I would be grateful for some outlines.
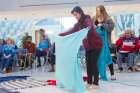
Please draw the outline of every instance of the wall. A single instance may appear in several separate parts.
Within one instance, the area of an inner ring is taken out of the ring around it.
[[[21,19],[21,18],[25,19],[23,18],[31,18],[29,17],[35,18],[50,17],[66,16],[71,16],[70,12],[72,8],[62,8],[58,9],[50,9],[52,10],[48,9],[33,11],[28,10],[30,11],[16,11],[4,12],[0,12],[0,18],[4,18],[5,17],[13,19],[17,18]],[[128,5],[118,5],[110,6],[106,6],[107,9],[110,14],[117,14],[121,12],[140,12],[140,4],[132,4]],[[95,7],[89,6],[91,7],[83,7],[83,8],[86,13],[91,15],[92,17],[95,13]]]
[[[62,15],[64,17],[69,17],[67,16],[71,17],[72,15],[70,14],[71,8],[65,8],[61,9],[62,8],[58,9],[50,9],[52,10],[47,9],[34,11],[16,11],[4,12],[0,12],[0,19],[2,20],[6,18],[9,20],[22,20],[22,21],[31,19],[34,20],[38,20],[36,21],[42,20],[42,19],[51,17],[52,18],[58,18],[59,21],[63,21],[61,19]],[[114,21],[116,21],[116,20],[117,18],[116,16],[123,13],[123,14],[127,13],[125,14],[134,13],[140,13],[140,4],[132,4],[130,5],[118,5],[110,6],[106,6],[106,8],[110,15],[111,15],[115,18],[116,18]],[[89,6],[91,7],[83,7],[83,8],[86,13],[87,14],[91,14],[89,15],[94,16],[95,14],[95,7]],[[54,26],[49,26],[49,30],[53,30],[53,28],[56,32],[58,30],[62,30],[61,24],[58,24]],[[112,36],[114,43],[115,41],[118,37],[116,33],[117,33],[118,29],[115,29]],[[37,29],[39,28],[37,28],[33,26],[33,28],[31,25],[31,29],[28,29],[29,31],[31,30],[33,34],[34,33],[33,31]],[[47,27],[43,27],[47,30],[48,30]],[[140,25],[137,25],[137,29],[138,31],[138,26]],[[55,27],[57,29],[54,29]],[[54,36],[50,37],[53,38],[53,37]],[[136,16],[135,18],[137,18]],[[65,24],[64,22],[63,24]]]

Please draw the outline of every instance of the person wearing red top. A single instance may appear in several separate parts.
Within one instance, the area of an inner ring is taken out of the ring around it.
[[[127,54],[128,58],[128,71],[132,71],[131,72],[133,71],[134,61],[136,50],[136,45],[138,41],[136,37],[135,37],[133,32],[129,29],[125,30],[124,34],[116,41],[117,51],[118,51],[117,54],[117,60],[118,66],[120,71],[123,71],[122,65],[123,61],[122,63],[123,60],[122,60]]]
[[[86,52],[86,58],[87,68],[88,82],[88,86],[92,88],[93,88],[97,87],[99,83],[98,84],[99,80],[99,74],[97,64],[100,53],[102,46],[102,41],[98,34],[95,30],[95,28],[91,18],[89,15],[85,15],[82,9],[78,6],[76,6],[76,8],[75,6],[71,12],[75,18],[76,18],[78,22],[75,24],[73,28],[66,32],[58,34],[61,36],[63,36],[71,34],[81,30],[82,29],[88,27],[90,28],[90,30],[87,35],[87,37],[83,40],[83,44],[85,48]],[[92,79],[94,75],[94,82]]]
[[[32,63],[33,63],[32,59],[33,55],[34,54],[36,49],[36,45],[32,42],[32,37],[31,36],[27,36],[24,44],[23,47],[24,48],[28,50],[28,61],[31,68],[32,68]]]

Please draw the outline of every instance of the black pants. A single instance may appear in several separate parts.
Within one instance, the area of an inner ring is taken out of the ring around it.
[[[51,53],[49,53],[49,57],[48,61],[51,66],[54,66],[55,64],[56,59],[55,54]]]
[[[109,65],[108,65],[110,72],[111,76],[114,75],[114,68],[113,63]]]
[[[38,66],[41,66],[41,57],[39,56],[37,56],[38,64]],[[47,60],[47,57],[46,56],[42,57],[44,58],[44,64]]]
[[[108,65],[110,72],[111,77],[113,74],[114,76],[114,68],[113,63],[109,65]],[[111,47],[109,47],[109,48],[112,54],[113,52],[115,54],[116,53],[116,49],[115,49]],[[112,60],[113,62],[113,58],[112,56]]]
[[[45,58],[44,59],[44,64],[47,60],[47,52],[44,50],[42,50],[36,49],[36,55],[38,62],[38,66],[41,66],[41,57]]]
[[[97,65],[99,56],[100,56],[100,53],[101,49],[95,49],[91,51],[87,51],[86,54],[86,58],[87,70],[88,80],[88,84],[93,84],[98,85],[99,79],[99,73]],[[94,76],[94,82],[92,79]]]

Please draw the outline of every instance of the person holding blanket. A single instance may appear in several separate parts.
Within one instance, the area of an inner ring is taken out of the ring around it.
[[[101,54],[99,59],[98,66],[101,79],[106,80],[107,80],[106,71],[106,64],[109,68],[111,76],[111,80],[116,80],[116,78],[114,74],[114,71],[112,59],[110,52],[111,42],[111,32],[112,32],[114,28],[114,24],[113,21],[107,13],[105,7],[103,5],[99,5],[98,7],[97,5],[96,12],[96,16],[94,20],[95,21],[95,25],[97,26],[96,30],[102,39],[103,41],[103,46]]]
[[[86,60],[87,68],[88,84],[88,88],[97,88],[99,85],[99,74],[97,65],[98,61],[98,60],[102,46],[102,41],[98,34],[95,30],[95,28],[91,18],[89,15],[85,15],[82,9],[78,6],[74,7],[72,11],[71,10],[72,15],[76,18],[78,22],[75,24],[73,28],[66,32],[58,34],[61,36],[65,36],[79,31],[82,29],[87,27],[90,28],[90,29],[87,34],[86,38],[83,40],[83,44],[85,48],[86,52]],[[92,80],[93,78],[94,76],[94,80]]]

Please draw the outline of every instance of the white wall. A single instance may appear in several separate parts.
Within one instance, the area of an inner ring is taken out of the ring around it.
[[[0,12],[0,18],[4,18],[6,17],[10,19],[18,19],[33,18],[51,17],[55,16],[53,17],[62,16],[71,16],[70,12],[72,8],[65,8],[61,9],[61,8],[59,9],[48,9],[33,11],[18,11],[4,12]],[[133,4],[129,5],[118,5],[110,6],[106,6],[107,10],[110,14],[116,14],[122,12],[122,13],[125,12],[140,12],[140,4]],[[92,17],[95,13],[95,7],[82,7],[86,13],[91,15]]]

